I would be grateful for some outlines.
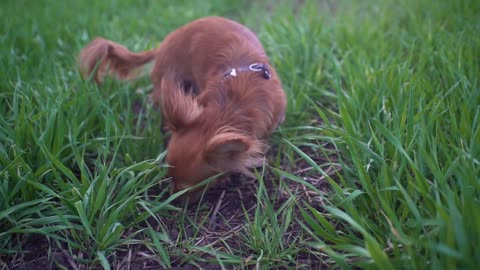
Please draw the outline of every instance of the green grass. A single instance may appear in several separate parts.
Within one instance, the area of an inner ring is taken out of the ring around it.
[[[201,267],[212,264],[225,268],[327,267],[389,269],[475,269],[480,255],[480,177],[480,4],[474,0],[414,1],[283,1],[191,1],[8,1],[0,5],[0,269],[12,269],[28,262],[28,246],[34,234],[45,240],[51,265],[55,265],[55,251],[64,250],[79,268],[124,268],[129,256],[168,268],[178,265],[192,264]],[[179,208],[170,204],[164,158],[165,148],[159,113],[148,104],[145,94],[152,84],[146,79],[127,84],[111,81],[100,87],[81,79],[74,63],[79,49],[96,36],[104,36],[137,51],[157,46],[166,34],[193,19],[207,15],[222,15],[238,20],[257,32],[282,79],[289,101],[286,122],[271,139],[275,153],[258,173],[258,181],[253,186],[254,208],[240,207],[235,215],[243,223],[217,234],[208,230],[212,214],[226,224],[231,217],[214,211],[215,204],[204,203],[193,209]]]

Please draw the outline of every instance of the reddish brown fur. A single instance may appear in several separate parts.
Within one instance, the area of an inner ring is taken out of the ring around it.
[[[133,53],[123,46],[102,38],[96,38],[81,51],[78,60],[81,72],[85,78],[91,75],[93,71],[96,71],[94,79],[98,84],[102,83],[106,74],[115,75],[122,79],[130,79],[135,78],[138,74],[138,68],[143,65],[153,60],[156,54],[155,50],[138,53]]]
[[[83,49],[79,57],[79,62],[85,76],[90,76],[98,62],[94,79],[100,84],[106,74],[115,75],[122,79],[131,79],[138,75],[139,68],[149,61],[156,60],[151,75],[151,79],[154,85],[152,99],[161,105],[164,119],[173,133],[168,146],[167,162],[172,166],[168,172],[173,178],[172,193],[192,186],[207,178],[224,171],[240,172],[249,175],[249,168],[259,165],[266,149],[264,142],[283,119],[286,106],[286,98],[277,74],[270,64],[261,44],[255,35],[247,28],[235,22],[219,17],[209,17],[196,20],[178,29],[167,36],[159,47],[150,51],[139,53],[132,53],[122,46],[101,38],[97,38]],[[238,72],[236,77],[224,77],[225,72],[232,68],[243,67],[253,63],[262,63],[267,65],[272,75],[271,79],[266,79],[258,72],[246,71]],[[186,87],[191,88],[195,95],[183,93]]]

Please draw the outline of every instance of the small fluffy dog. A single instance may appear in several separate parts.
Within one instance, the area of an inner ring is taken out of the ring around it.
[[[135,53],[116,43],[102,38],[97,38],[81,50],[78,61],[84,77],[93,77],[97,83],[101,83],[107,74],[123,80],[133,79],[141,75],[142,67],[149,62],[154,61],[151,77],[154,86],[151,95],[152,100],[160,105],[166,126],[172,133],[168,148],[166,160],[170,166],[168,174],[173,180],[171,187],[171,193],[191,187],[208,178],[222,172],[237,172],[252,176],[250,168],[260,165],[266,150],[265,141],[269,136],[284,119],[286,104],[286,97],[280,81],[256,35],[246,27],[236,22],[220,17],[207,17],[196,20],[181,27],[168,35],[158,48],[146,52]],[[190,193],[193,199],[198,197]]]

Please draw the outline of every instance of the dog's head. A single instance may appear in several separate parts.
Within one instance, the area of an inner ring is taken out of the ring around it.
[[[251,175],[248,169],[259,164],[261,160],[261,154],[264,146],[258,141],[236,129],[226,126],[217,126],[212,118],[212,112],[201,106],[193,96],[185,94],[181,86],[164,81],[162,85],[161,103],[163,119],[167,127],[172,133],[168,146],[168,150],[166,160],[169,165],[168,176],[172,177],[171,193],[191,187],[206,179],[226,171],[235,172]],[[203,188],[191,192],[189,196],[194,199]]]

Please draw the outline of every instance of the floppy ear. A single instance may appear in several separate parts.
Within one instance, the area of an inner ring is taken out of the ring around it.
[[[164,79],[161,83],[160,96],[160,103],[162,111],[163,119],[166,123],[166,126],[173,131],[183,128],[193,122],[203,111],[203,107],[199,105],[195,97],[191,95],[186,95],[181,85],[173,82],[173,81]]]
[[[208,163],[215,168],[220,170],[233,169],[237,169],[238,166],[243,165],[243,161],[248,157],[248,153],[250,148],[252,144],[251,139],[244,135],[234,133],[230,132],[216,134],[207,144],[207,149],[205,153],[205,157]]]

